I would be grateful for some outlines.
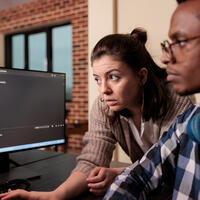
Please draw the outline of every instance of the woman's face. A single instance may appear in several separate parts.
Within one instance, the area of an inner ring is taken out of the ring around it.
[[[141,104],[140,100],[142,91],[141,92],[141,87],[144,83],[147,78],[140,74],[140,71],[137,76],[130,67],[124,63],[115,59],[111,56],[103,56],[93,62],[93,76],[97,83],[99,92],[100,92],[101,96],[110,108],[111,110],[115,111],[119,111],[125,108],[131,110],[135,108],[136,106],[140,106]],[[143,69],[147,70],[144,67]]]

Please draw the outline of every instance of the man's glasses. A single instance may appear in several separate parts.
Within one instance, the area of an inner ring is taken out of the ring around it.
[[[192,37],[187,39],[182,40],[178,40],[175,42],[171,43],[167,40],[163,41],[161,44],[162,51],[163,51],[167,54],[172,58],[174,57],[174,53],[178,50],[180,50],[180,48],[184,47],[186,44],[187,43],[192,40],[199,38],[200,38],[200,36],[194,36],[196,37]]]

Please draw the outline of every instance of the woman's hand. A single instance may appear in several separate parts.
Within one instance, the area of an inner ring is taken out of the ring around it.
[[[8,192],[6,193],[0,194],[0,196],[1,200],[15,200],[13,199],[22,200],[26,200],[30,199],[30,195],[29,192],[25,191],[27,190],[17,189],[19,190],[8,190]]]
[[[68,177],[66,181],[61,184],[58,188],[53,191],[49,192],[43,192],[33,191],[27,192],[29,191],[19,189],[17,190],[12,190],[14,191],[9,190],[7,193],[1,194],[0,195],[0,199],[3,200],[55,200],[72,199],[75,197],[76,197],[82,193],[83,192],[88,190],[86,179],[87,178],[85,174],[79,171],[75,171],[77,172],[74,172]]]
[[[10,190],[6,193],[0,194],[0,199],[3,200],[56,200],[56,199],[52,193],[53,192],[29,192],[25,190],[19,189],[15,190],[10,191],[12,190]]]
[[[86,179],[87,181],[90,192],[91,192],[97,195],[101,195],[105,194],[105,193],[110,185],[113,181],[116,176],[120,174],[120,172],[124,169],[120,168],[111,168],[99,167],[95,167],[90,173],[87,179]]]

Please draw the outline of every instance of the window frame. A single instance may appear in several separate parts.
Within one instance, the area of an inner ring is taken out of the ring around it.
[[[23,34],[24,34],[25,41],[24,42],[24,50],[25,54],[24,58],[25,58],[24,64],[25,64],[24,68],[25,70],[29,70],[29,60],[28,56],[29,54],[28,43],[28,39],[29,35],[43,32],[46,33],[46,43],[47,61],[47,72],[53,72],[52,61],[52,50],[53,52],[52,43],[52,32],[53,28],[59,27],[67,25],[73,25],[68,21],[66,22],[61,23],[54,25],[46,25],[39,27],[33,28],[29,30],[25,30],[17,32],[11,33],[5,35],[5,66],[8,68],[12,68],[12,37],[16,35]],[[66,102],[72,102],[72,97],[69,101],[69,99],[66,99]],[[73,34],[72,36],[72,42],[73,40]],[[73,59],[73,54],[72,56],[72,61]],[[73,44],[72,43],[72,48],[73,48]],[[73,49],[72,50],[73,53]]]

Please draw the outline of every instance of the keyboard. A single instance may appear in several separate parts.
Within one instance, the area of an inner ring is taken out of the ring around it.
[[[7,182],[0,182],[0,194],[3,193],[7,192],[8,190],[9,189],[14,190],[19,189],[23,189],[28,190],[30,186],[30,182],[28,180],[24,179],[14,179],[12,180],[11,180]]]

